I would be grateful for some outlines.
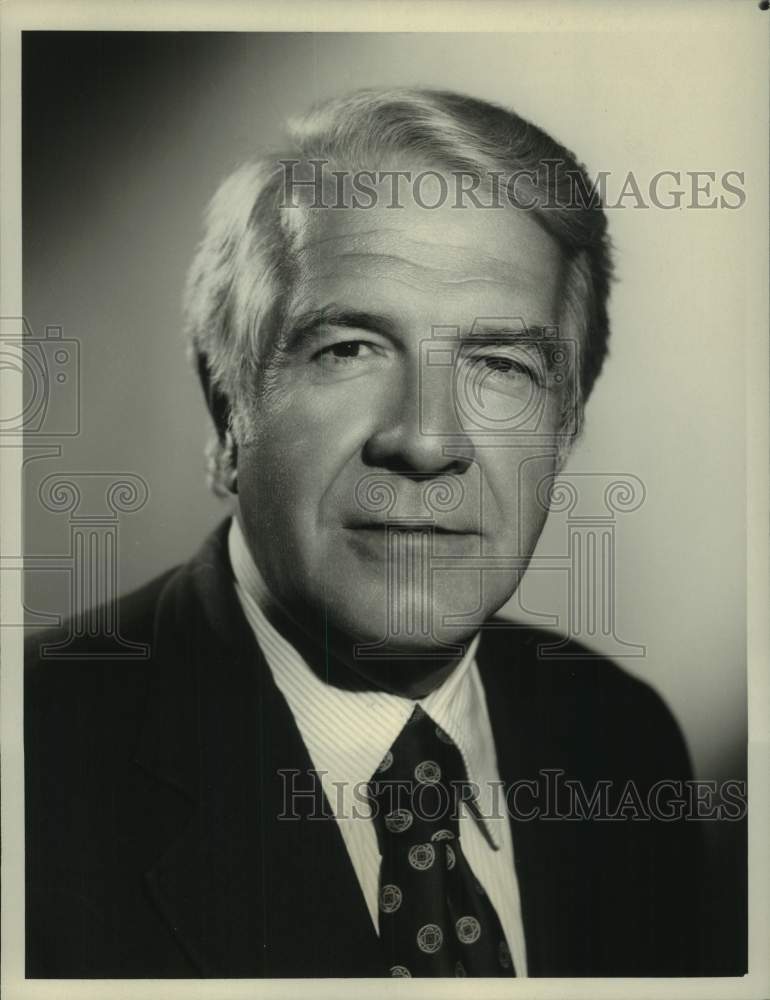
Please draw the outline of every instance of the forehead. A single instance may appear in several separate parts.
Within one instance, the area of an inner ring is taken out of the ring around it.
[[[311,307],[327,304],[321,300],[342,295],[389,302],[397,309],[430,307],[434,322],[466,321],[475,309],[477,316],[520,316],[529,324],[558,322],[563,261],[558,245],[529,212],[509,206],[499,208],[453,207],[450,203],[430,210],[417,203],[408,191],[403,193],[398,208],[386,208],[389,199],[383,196],[373,208],[343,208],[291,209],[301,213],[295,294],[296,305]]]

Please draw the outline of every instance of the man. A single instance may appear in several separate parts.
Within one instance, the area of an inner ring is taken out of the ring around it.
[[[691,771],[679,729],[655,693],[612,664],[568,643],[558,659],[538,654],[546,636],[493,617],[515,591],[543,527],[551,482],[566,457],[607,349],[610,263],[604,212],[589,198],[586,176],[567,150],[513,113],[450,92],[366,91],[328,103],[295,124],[286,153],[245,165],[223,183],[211,205],[185,296],[188,337],[217,432],[210,463],[215,489],[236,496],[235,511],[191,561],[121,601],[118,618],[124,638],[149,644],[147,661],[94,661],[87,638],[71,661],[48,662],[39,636],[30,644],[26,711],[28,976],[166,977],[682,975],[706,973],[698,828],[680,820],[572,811],[575,787],[588,800],[603,783],[644,798],[658,781],[685,782]],[[432,789],[440,810],[423,802]]]

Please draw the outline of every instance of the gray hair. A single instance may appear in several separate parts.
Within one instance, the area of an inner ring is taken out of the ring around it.
[[[572,153],[532,123],[501,107],[451,92],[407,88],[387,90],[366,89],[327,102],[289,123],[289,145],[280,155],[264,156],[243,165],[223,181],[207,209],[204,235],[191,265],[184,295],[184,327],[191,354],[206,367],[213,389],[229,402],[229,436],[213,440],[208,451],[210,484],[221,495],[231,477],[232,443],[247,442],[265,347],[281,331],[294,274],[293,262],[302,233],[285,201],[285,161],[306,165],[317,159],[351,170],[381,169],[388,157],[408,155],[446,171],[469,173],[483,178],[518,175],[529,181],[533,215],[561,248],[566,267],[562,324],[580,346],[579,370],[565,396],[564,412],[572,412],[572,437],[580,429],[583,406],[603,365],[609,333],[607,305],[612,268],[605,214],[581,164]]]

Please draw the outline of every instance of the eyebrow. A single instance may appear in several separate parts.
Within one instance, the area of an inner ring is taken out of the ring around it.
[[[546,338],[547,332],[554,329],[553,325],[549,327],[545,324],[533,324],[527,325],[522,322],[521,326],[494,325],[490,323],[477,322],[463,335],[462,339],[475,340],[542,340]]]
[[[397,322],[385,315],[345,307],[332,303],[320,308],[303,312],[288,324],[284,346],[284,350],[295,351],[311,343],[323,327],[334,327],[372,331],[387,337],[395,337]],[[451,339],[464,343],[499,344],[507,342],[554,342],[557,338],[546,337],[555,327],[542,324],[533,324],[528,326],[523,322],[508,326],[476,320],[471,326],[464,327],[438,324],[434,329],[457,332],[442,337],[440,333],[435,336],[436,341]]]
[[[288,336],[288,344],[297,345],[311,339],[323,327],[331,326],[355,329],[362,329],[380,333],[386,336],[392,336],[396,328],[395,322],[389,317],[360,310],[350,309],[331,304],[318,309],[312,310],[301,314],[289,323]]]
[[[366,329],[389,335],[395,334],[396,324],[390,317],[362,310],[352,309],[332,304],[302,313],[289,323],[289,337],[303,340],[311,336],[324,326],[334,326],[355,329]],[[541,339],[546,336],[546,332],[555,328],[544,324],[537,324],[509,326],[477,321],[470,327],[466,327],[466,332],[461,332],[461,326],[453,327],[449,324],[436,325],[435,329],[457,330],[459,339],[496,338],[518,338]],[[438,337],[436,339],[446,339],[452,335],[448,333],[446,338]]]

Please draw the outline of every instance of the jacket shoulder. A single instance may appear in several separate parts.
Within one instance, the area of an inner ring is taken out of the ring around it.
[[[482,637],[479,660],[486,691],[510,707],[514,714],[527,713],[551,734],[563,733],[565,742],[575,747],[583,746],[602,753],[617,752],[625,761],[630,757],[653,768],[664,763],[680,776],[692,775],[691,760],[681,729],[670,708],[652,684],[609,658],[578,641],[553,632],[494,618],[493,625]]]
[[[621,698],[640,699],[657,705],[664,703],[649,684],[608,656],[571,637],[567,637],[555,632],[520,624],[514,621],[494,618],[484,630],[479,656],[486,668],[498,671],[518,688],[537,690],[556,696],[561,695],[572,697],[585,695]]]
[[[118,600],[113,608],[97,607],[83,616],[82,621],[67,620],[57,628],[37,631],[26,638],[24,648],[24,693],[25,741],[27,752],[33,754],[46,745],[54,746],[67,730],[69,745],[100,732],[113,742],[141,705],[154,669],[152,650],[155,614],[160,596],[175,570],[170,570]]]
[[[115,631],[129,643],[140,643],[152,634],[155,611],[160,594],[168,581],[178,570],[174,568],[167,571],[145,584],[118,599],[114,606],[102,604],[66,619],[60,626],[36,630],[26,637],[24,645],[25,665],[29,667],[48,660],[65,660],[92,659],[109,632]],[[83,628],[82,623],[94,623]]]

